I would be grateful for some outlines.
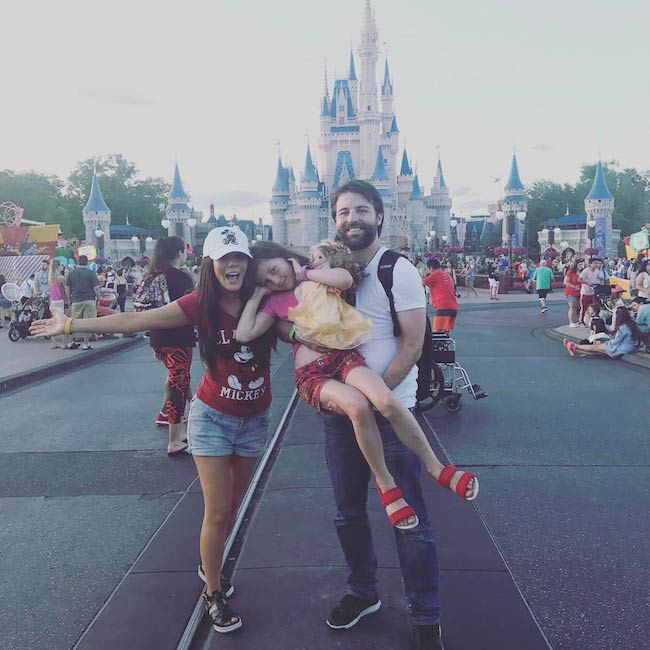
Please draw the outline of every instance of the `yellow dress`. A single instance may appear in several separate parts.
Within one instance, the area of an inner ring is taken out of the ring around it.
[[[353,307],[344,301],[339,290],[332,290],[326,285],[312,281],[305,281],[300,284],[296,292],[299,305],[288,309],[288,319],[294,323],[297,333],[302,340],[331,349],[343,350],[354,349],[368,339],[373,323]]]

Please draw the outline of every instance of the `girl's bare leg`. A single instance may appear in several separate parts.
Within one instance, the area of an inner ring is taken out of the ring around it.
[[[384,492],[397,486],[386,465],[381,438],[376,422],[374,412],[372,407],[364,395],[358,389],[335,380],[330,380],[325,383],[320,392],[320,403],[323,408],[330,409],[333,404],[344,413],[351,420],[358,445],[375,477],[379,489]],[[388,515],[408,505],[404,499],[399,499],[385,508]],[[409,517],[397,523],[400,525],[409,525],[415,523],[414,517]]]
[[[391,424],[402,443],[419,457],[427,472],[437,481],[444,466],[439,460],[435,454],[413,414],[401,402],[386,385],[379,375],[366,366],[359,366],[350,371],[346,378],[346,384],[357,388]],[[453,491],[462,474],[459,470],[452,479],[450,487]],[[466,496],[471,496],[473,489],[473,480],[467,485]]]

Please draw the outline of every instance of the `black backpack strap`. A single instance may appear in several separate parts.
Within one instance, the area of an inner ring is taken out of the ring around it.
[[[393,335],[398,338],[401,334],[401,329],[397,317],[392,289],[393,285],[393,272],[397,260],[403,256],[391,249],[384,251],[379,261],[378,268],[378,278],[388,297],[391,316],[393,324]]]

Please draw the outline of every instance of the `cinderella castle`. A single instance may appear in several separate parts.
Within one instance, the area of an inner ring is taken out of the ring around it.
[[[360,46],[357,52],[357,61],[360,73],[357,77],[354,53],[351,52],[347,78],[336,79],[331,94],[326,76],[320,114],[321,133],[319,142],[320,172],[316,167],[308,144],[303,172],[298,180],[291,166],[285,166],[279,158],[270,206],[273,223],[273,240],[286,245],[304,247],[334,235],[334,223],[331,218],[328,197],[338,187],[355,178],[367,180],[373,183],[382,196],[385,208],[382,243],[394,249],[424,250],[426,239],[433,229],[436,237],[449,236],[451,201],[439,159],[434,175],[430,193],[425,193],[404,149],[399,166],[400,134],[393,106],[393,86],[387,60],[384,66],[383,83],[378,83],[379,36],[370,0],[365,0]]]

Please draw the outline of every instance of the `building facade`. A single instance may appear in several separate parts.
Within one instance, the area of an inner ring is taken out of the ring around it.
[[[331,218],[328,198],[335,189],[353,178],[371,181],[382,195],[385,208],[382,242],[392,248],[423,252],[430,231],[435,230],[438,237],[449,234],[451,201],[439,158],[428,194],[423,189],[404,149],[399,164],[400,134],[393,105],[393,85],[387,60],[383,64],[383,82],[378,83],[379,36],[370,0],[364,0],[361,40],[356,60],[351,51],[347,76],[335,80],[331,93],[326,75],[320,108],[320,137],[319,142],[320,172],[316,167],[308,144],[302,174],[298,180],[292,167],[284,165],[279,158],[270,203],[274,240],[285,245],[306,247],[334,234],[334,224]]]

